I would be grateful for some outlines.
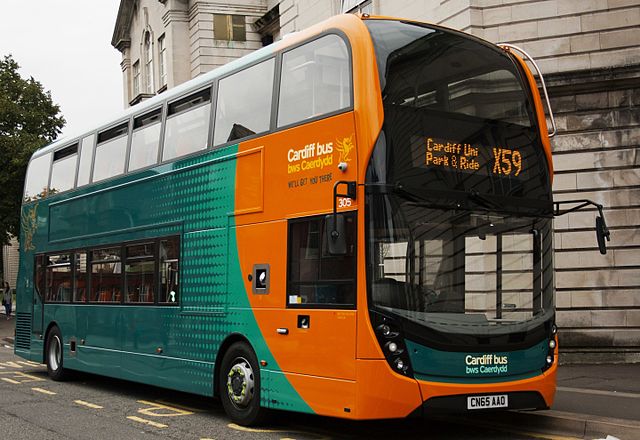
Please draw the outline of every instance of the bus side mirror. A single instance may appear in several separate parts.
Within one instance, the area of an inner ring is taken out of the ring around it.
[[[328,245],[328,251],[330,255],[347,255],[347,245],[345,227],[345,217],[341,214],[330,214],[325,217],[325,237],[327,237]]]
[[[596,234],[599,251],[602,255],[605,255],[607,251],[606,246],[606,241],[610,241],[610,231],[609,231],[603,216],[596,216],[596,225],[595,223]]]

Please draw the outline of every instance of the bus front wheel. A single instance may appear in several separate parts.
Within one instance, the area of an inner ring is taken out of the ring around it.
[[[63,381],[67,376],[67,372],[63,366],[63,345],[61,333],[58,327],[53,327],[50,331],[47,337],[45,351],[45,356],[48,374],[54,381]]]
[[[256,425],[263,421],[266,415],[266,409],[260,406],[260,372],[255,353],[249,345],[243,342],[237,342],[232,344],[223,356],[219,380],[220,397],[225,411],[232,420],[240,425],[249,426]]]

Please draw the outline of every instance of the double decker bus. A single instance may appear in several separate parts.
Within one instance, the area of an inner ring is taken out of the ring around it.
[[[554,310],[552,216],[561,212],[551,199],[552,161],[546,122],[536,82],[525,62],[514,51],[453,30],[405,20],[341,14],[126,110],[122,116],[87,132],[58,141],[34,153],[28,168],[23,203],[15,352],[26,359],[45,363],[52,379],[63,380],[71,369],[219,398],[232,421],[248,425],[258,423],[271,408],[353,419],[398,418],[437,410],[548,409],[554,399],[558,353]]]

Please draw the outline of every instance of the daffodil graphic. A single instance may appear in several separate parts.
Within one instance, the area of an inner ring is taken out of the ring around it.
[[[351,161],[350,155],[352,150],[354,150],[355,146],[353,142],[354,134],[348,137],[344,137],[341,142],[338,138],[336,141],[336,151],[340,152],[340,156],[339,161],[340,163],[347,162]]]

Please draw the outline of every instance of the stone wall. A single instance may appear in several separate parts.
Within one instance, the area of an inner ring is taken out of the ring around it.
[[[612,232],[607,255],[601,256],[597,250],[593,228],[596,209],[560,217],[555,220],[556,279],[559,334],[565,361],[640,360],[640,213],[640,66],[586,71],[551,75],[547,77],[559,131],[553,142],[555,175],[554,194],[556,200],[591,199],[605,206],[605,217]]]

